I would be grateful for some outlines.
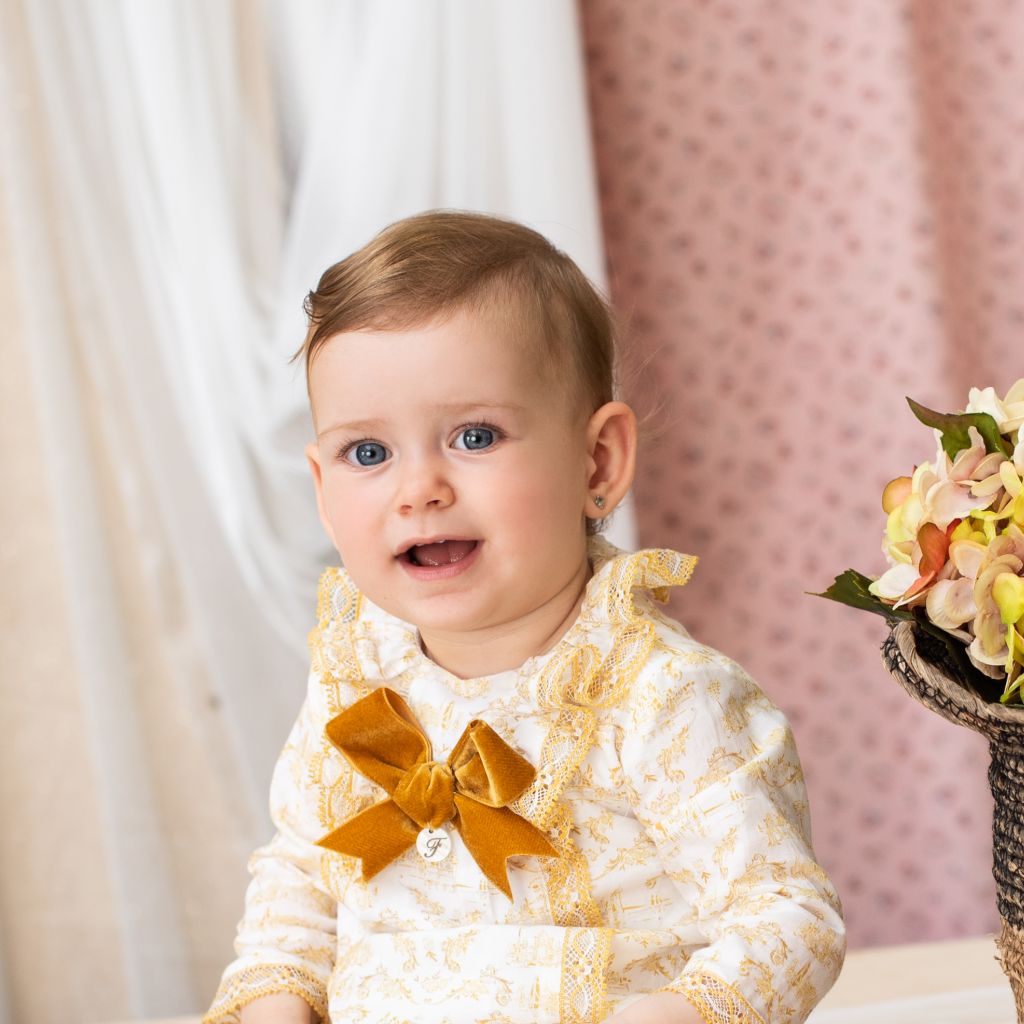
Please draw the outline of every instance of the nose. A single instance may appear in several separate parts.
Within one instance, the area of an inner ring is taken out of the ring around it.
[[[409,460],[403,467],[396,502],[400,514],[409,514],[430,508],[441,509],[450,506],[454,500],[454,491],[444,472],[439,460],[428,458]]]

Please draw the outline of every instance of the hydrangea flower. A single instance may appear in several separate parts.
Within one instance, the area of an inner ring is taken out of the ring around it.
[[[917,416],[934,427],[938,448],[935,460],[917,465],[911,477],[897,477],[885,487],[882,503],[887,519],[881,546],[890,568],[867,587],[868,592],[892,608],[920,608],[933,624],[964,643],[970,662],[989,677],[1006,679],[1005,700],[1024,684],[1024,429],[1024,381],[1021,377],[1001,399],[993,388],[971,389],[965,413],[946,416],[911,403]]]
[[[1006,459],[998,452],[987,456],[985,443],[978,431],[972,426],[968,432],[971,443],[952,459],[939,445],[935,468],[928,461],[916,467],[908,488],[893,488],[903,477],[891,482],[885,490],[891,497],[905,491],[904,499],[889,511],[882,549],[892,567],[869,587],[870,592],[884,600],[890,600],[901,606],[925,595],[929,586],[940,579],[948,554],[950,528],[975,512],[988,509],[996,502],[1003,484],[997,467]],[[990,486],[994,475],[999,487]],[[939,536],[947,535],[944,543]]]

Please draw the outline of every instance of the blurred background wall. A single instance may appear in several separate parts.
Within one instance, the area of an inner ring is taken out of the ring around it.
[[[1023,178],[1024,6],[1019,2],[592,0],[481,5],[465,1],[241,3],[6,0],[0,6],[2,146],[0,413],[0,659],[0,812],[0,952],[6,1021],[90,1021],[196,1010],[204,1006],[229,955],[249,847],[266,836],[265,783],[304,689],[303,636],[311,620],[315,572],[331,555],[316,523],[301,450],[307,432],[301,378],[286,362],[302,334],[301,299],[321,271],[396,217],[435,205],[491,210],[538,226],[612,292],[645,372],[628,395],[642,410],[662,404],[637,477],[635,543],[694,551],[702,563],[674,609],[695,635],[738,658],[792,718],[808,781],[818,856],[838,883],[854,946],[978,934],[995,928],[984,743],[919,709],[886,677],[877,653],[883,624],[809,596],[847,566],[880,573],[881,487],[932,453],[932,440],[905,407],[907,393],[936,409],[962,408],[971,384],[1004,390],[1023,373],[1018,338],[1024,318]]]
[[[651,359],[651,377],[673,396],[672,425],[643,458],[636,488],[640,540],[698,552],[702,565],[674,607],[696,635],[741,660],[788,713],[794,725],[814,810],[815,850],[832,872],[844,900],[852,947],[994,930],[985,742],[907,700],[881,668],[877,652],[885,623],[812,597],[847,565],[880,574],[881,492],[887,480],[932,457],[930,433],[912,417],[903,396],[940,410],[963,409],[971,384],[1004,393],[1024,371],[1023,147],[1024,5],[1018,2],[738,2],[636,3],[590,0],[582,5],[589,87],[612,295],[634,323],[633,343]]]

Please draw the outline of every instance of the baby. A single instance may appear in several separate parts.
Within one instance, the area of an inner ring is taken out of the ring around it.
[[[325,273],[306,303],[311,325],[303,346],[316,439],[307,449],[321,520],[344,565],[322,575],[307,697],[275,770],[270,802],[277,835],[253,855],[244,919],[207,1024],[311,1021],[436,1024],[581,1022],[722,1024],[802,1021],[835,980],[845,952],[839,900],[812,852],[805,789],[788,724],[742,669],[657,610],[669,588],[687,583],[696,559],[670,550],[619,551],[600,537],[599,528],[628,493],[634,473],[637,422],[629,406],[613,398],[614,334],[607,306],[571,260],[524,226],[482,215],[437,211],[401,221]]]

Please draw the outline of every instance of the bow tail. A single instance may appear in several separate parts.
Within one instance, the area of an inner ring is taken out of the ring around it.
[[[389,799],[364,810],[318,841],[316,845],[362,860],[362,879],[367,882],[394,860],[415,844],[420,829]]]
[[[519,855],[559,856],[558,852],[539,829],[507,807],[492,807],[457,793],[454,799],[458,814],[454,822],[467,848],[486,877],[511,900],[512,894],[507,874],[506,858]]]

